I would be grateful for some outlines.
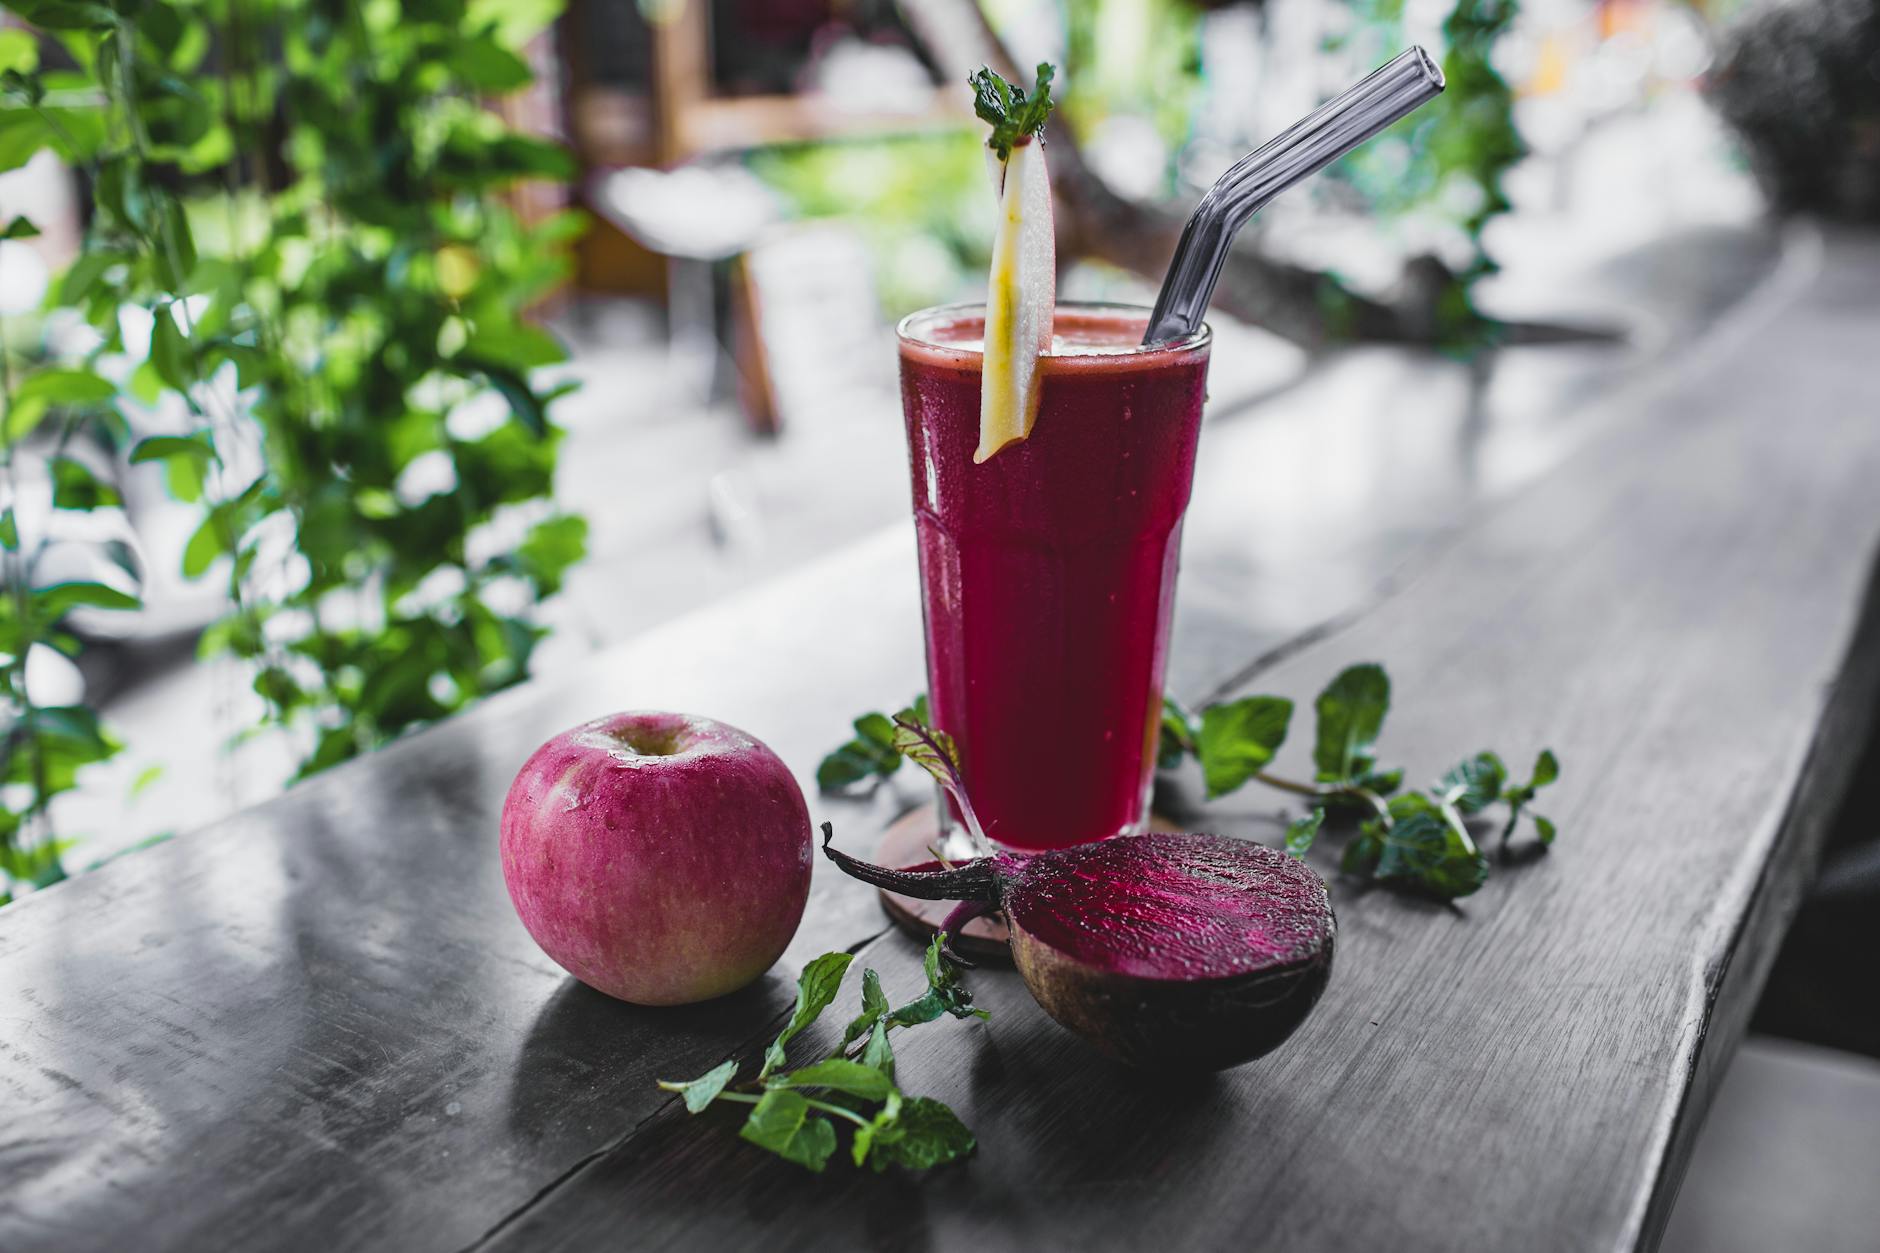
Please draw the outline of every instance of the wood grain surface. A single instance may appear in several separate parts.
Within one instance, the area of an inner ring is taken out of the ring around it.
[[[901,1046],[903,1084],[952,1103],[980,1138],[976,1158],[924,1180],[835,1169],[815,1179],[741,1143],[715,1114],[693,1120],[651,1085],[757,1049],[789,1002],[791,970],[827,948],[858,948],[894,993],[918,984],[918,947],[884,923],[871,890],[819,868],[804,926],[780,967],[740,996],[683,1011],[636,1010],[580,988],[537,952],[508,907],[494,856],[495,815],[509,778],[537,741],[614,706],[697,708],[759,733],[806,779],[850,712],[893,702],[919,686],[919,622],[903,530],[638,640],[576,676],[533,684],[221,825],[122,860],[0,914],[0,1249],[1253,1247],[1283,1249],[1647,1248],[1661,1229],[1695,1125],[1735,1042],[1870,722],[1880,682],[1880,619],[1869,602],[1880,529],[1880,379],[1867,360],[1880,340],[1880,247],[1852,238],[1713,337],[1676,378],[1599,419],[1564,464],[1420,551],[1386,589],[1347,589],[1364,608],[1299,641],[1239,617],[1228,513],[1192,530],[1202,612],[1183,610],[1176,647],[1185,695],[1230,682],[1307,701],[1345,663],[1384,660],[1397,686],[1384,752],[1422,778],[1487,745],[1524,760],[1551,743],[1566,767],[1545,808],[1563,830],[1553,854],[1505,869],[1455,909],[1334,884],[1341,950],[1327,998],[1295,1039],[1269,1058],[1214,1077],[1134,1074],[1102,1060],[1041,1015],[1010,971],[981,970],[971,980],[990,1022],[925,1026]],[[910,776],[870,800],[812,804],[856,852],[927,791]],[[1279,801],[1251,790],[1193,815],[1195,826],[1272,839]]]
[[[1276,1055],[1217,1077],[1186,1081],[1118,1072],[1088,1056],[1029,1005],[1012,975],[985,971],[973,984],[995,1016],[982,1026],[909,1038],[903,1081],[951,1101],[981,1138],[969,1167],[920,1186],[845,1173],[811,1183],[675,1116],[598,1160],[500,1233],[499,1248],[581,1248],[612,1232],[658,1247],[704,1241],[715,1247],[1255,1247],[1280,1249],[1637,1248],[1656,1241],[1707,1098],[1731,1052],[1863,741],[1880,691],[1880,614],[1870,596],[1880,523],[1880,382],[1844,368],[1880,336],[1880,317],[1859,303],[1859,273],[1830,267],[1805,296],[1725,337],[1646,407],[1537,487],[1484,517],[1368,614],[1260,674],[1252,687],[1306,701],[1335,669],[1358,657],[1389,659],[1398,702],[1383,744],[1417,776],[1433,777],[1485,736],[1523,758],[1552,743],[1567,773],[1545,807],[1566,832],[1553,855],[1498,874],[1453,910],[1340,885],[1340,964],[1316,1016]],[[1277,827],[1262,797],[1204,814],[1206,826],[1270,839]],[[895,935],[863,953],[892,982],[911,977],[914,949]],[[1298,775],[1306,748],[1293,744],[1277,766]],[[1756,369],[1736,368],[1751,337]]]

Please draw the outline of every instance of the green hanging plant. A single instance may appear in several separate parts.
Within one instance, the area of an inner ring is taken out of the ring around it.
[[[536,369],[564,359],[561,345],[522,315],[563,277],[562,247],[581,226],[572,215],[526,224],[504,198],[521,181],[573,173],[562,149],[507,128],[484,103],[531,81],[518,49],[556,10],[475,0],[207,0],[196,4],[33,0],[10,7],[70,52],[77,71],[43,73],[15,30],[0,45],[0,169],[48,146],[88,173],[94,203],[83,254],[55,286],[48,302],[83,315],[98,336],[84,360],[54,364],[7,386],[9,414],[32,408],[34,379],[71,376],[75,400],[38,402],[62,423],[91,422],[132,463],[161,462],[170,493],[202,511],[182,558],[185,575],[224,580],[232,608],[202,638],[203,653],[230,652],[250,665],[271,726],[299,737],[302,775],[336,764],[524,678],[542,629],[534,612],[584,552],[586,524],[550,502],[558,436]],[[32,799],[0,816],[0,851],[58,860],[49,831],[19,842],[25,815],[43,822],[50,793],[28,781]],[[187,417],[161,430],[123,421],[106,363],[142,353],[122,388],[140,404]],[[5,655],[23,658],[20,642],[57,636],[57,618],[15,606]],[[42,720],[9,670],[1,688],[16,729]],[[31,772],[30,738],[9,734],[7,777]],[[149,346],[126,341],[124,308],[148,311]],[[26,561],[9,549],[9,583],[33,588]],[[100,497],[76,479],[59,508]],[[88,751],[101,760],[113,744],[100,728]]]

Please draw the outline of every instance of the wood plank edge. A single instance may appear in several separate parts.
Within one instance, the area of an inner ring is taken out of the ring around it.
[[[1791,786],[1763,839],[1763,855],[1748,883],[1749,901],[1746,910],[1720,903],[1719,914],[1741,917],[1724,944],[1720,959],[1703,971],[1679,1062],[1684,1072],[1661,1113],[1657,1130],[1661,1139],[1654,1179],[1627,1223],[1627,1248],[1655,1250],[1664,1232],[1711,1101],[1743,1035],[1783,939],[1818,869],[1823,847],[1862,758],[1880,723],[1880,552],[1870,562],[1867,588],[1850,641],[1825,698],[1823,714],[1799,758]]]

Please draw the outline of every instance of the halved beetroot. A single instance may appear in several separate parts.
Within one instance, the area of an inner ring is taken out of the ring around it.
[[[1315,1005],[1329,978],[1337,928],[1324,883],[1303,863],[1275,849],[1212,834],[1141,834],[1023,856],[1000,851],[950,868],[936,861],[900,870],[864,863],[833,848],[827,823],[823,851],[851,876],[909,897],[963,902],[949,924],[996,907],[1007,916],[1014,962],[1033,995],[1050,1015],[1112,1057],[1132,1065],[1220,1069],[1262,1056],[1288,1038]]]

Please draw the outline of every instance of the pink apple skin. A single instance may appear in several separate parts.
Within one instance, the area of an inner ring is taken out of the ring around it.
[[[791,773],[766,745],[736,728],[705,718],[671,713],[629,712],[598,719],[560,734],[533,753],[510,787],[501,818],[501,862],[509,894],[526,929],[547,954],[581,981],[609,995],[641,1005],[675,1005],[705,1000],[733,992],[763,974],[783,952],[800,922],[810,886],[813,841],[806,803]]]

